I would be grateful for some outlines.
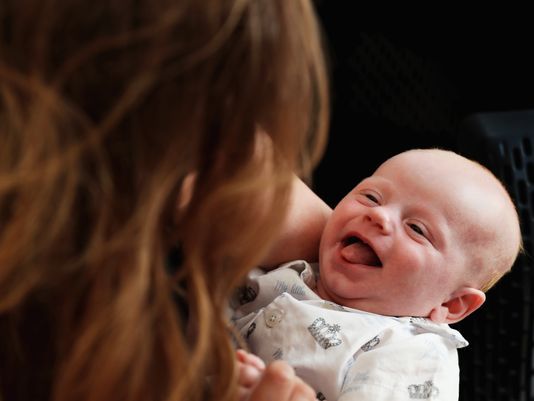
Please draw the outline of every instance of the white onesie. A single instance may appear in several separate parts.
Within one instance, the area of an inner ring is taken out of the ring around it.
[[[249,276],[247,284],[233,300],[234,312],[233,319],[238,329],[247,342],[251,351],[259,356],[267,363],[282,358],[295,368],[296,373],[316,390],[318,399],[332,401],[356,400],[360,401],[401,400],[458,400],[459,373],[457,348],[466,347],[467,343],[460,333],[445,324],[437,324],[425,318],[383,316],[345,307],[320,299],[314,291],[316,280],[313,266],[304,261],[295,261],[283,265],[273,271],[265,273],[258,269],[253,270]]]

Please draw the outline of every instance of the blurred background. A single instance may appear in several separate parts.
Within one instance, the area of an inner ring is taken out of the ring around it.
[[[412,28],[402,32],[359,31],[359,27],[366,25],[363,17],[358,18],[346,2],[320,1],[317,6],[326,36],[330,59],[333,105],[330,143],[324,158],[315,175],[316,188],[332,206],[362,177],[366,176],[386,158],[400,151],[416,146],[440,146],[455,149],[459,125],[465,117],[473,113],[534,108],[534,29],[519,30],[493,26],[486,29],[470,27],[463,28],[443,23],[417,30]]]
[[[479,312],[453,327],[460,330],[472,345],[460,351],[461,383],[461,400],[534,400],[533,368],[534,338],[531,292],[532,274],[532,239],[530,235],[534,212],[534,158],[532,154],[534,134],[534,59],[532,55],[534,30],[490,26],[486,29],[472,26],[460,29],[449,21],[420,29],[410,27],[404,32],[360,30],[366,25],[364,17],[355,15],[347,2],[317,1],[317,9],[323,25],[329,57],[332,86],[332,113],[329,144],[323,159],[314,174],[314,189],[332,208],[360,180],[369,175],[385,159],[401,151],[416,147],[439,147],[453,150],[480,161],[494,171],[508,187],[521,215],[526,254],[521,256],[512,272],[488,293],[488,301]]]

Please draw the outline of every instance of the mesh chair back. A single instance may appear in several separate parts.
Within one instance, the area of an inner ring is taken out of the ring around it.
[[[458,152],[483,164],[501,179],[509,191],[516,205],[520,217],[525,253],[520,255],[513,268],[495,287],[488,292],[486,304],[472,316],[454,326],[471,342],[469,347],[460,351],[460,399],[466,401],[493,401],[534,400],[533,371],[533,328],[532,287],[533,275],[532,270],[534,206],[534,109],[505,112],[481,113],[470,116],[460,127],[458,139]]]

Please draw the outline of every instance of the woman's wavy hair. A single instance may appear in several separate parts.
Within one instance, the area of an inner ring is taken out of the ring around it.
[[[307,0],[2,0],[0,7],[0,391],[0,399],[104,400],[232,400],[236,395],[234,355],[225,317],[225,306],[229,294],[246,273],[265,254],[282,221],[287,206],[292,170],[306,178],[324,149],[328,116],[328,90],[321,36],[312,4]],[[168,253],[178,243],[182,254],[174,269],[169,269]],[[184,193],[184,178],[196,177],[190,193]],[[176,303],[189,306],[182,313]]]

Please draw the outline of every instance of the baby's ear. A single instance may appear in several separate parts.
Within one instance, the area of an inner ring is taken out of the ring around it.
[[[428,317],[435,323],[455,323],[465,318],[479,308],[485,301],[485,294],[481,290],[469,287],[465,287],[454,292],[451,298],[438,307],[433,309]]]

